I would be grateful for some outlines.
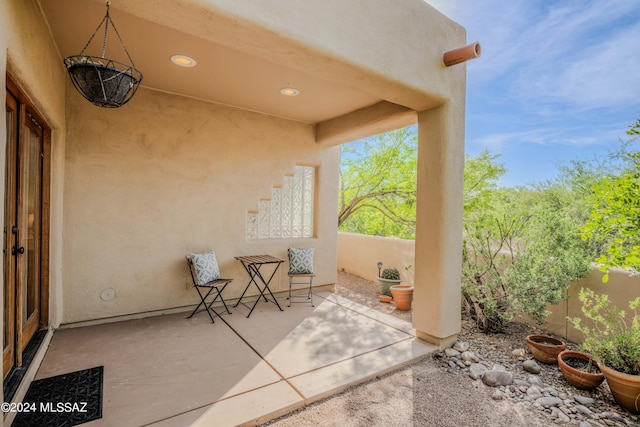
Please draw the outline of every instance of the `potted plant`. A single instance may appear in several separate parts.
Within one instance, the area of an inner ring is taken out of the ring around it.
[[[566,344],[562,341],[556,338],[546,335],[533,334],[535,335],[528,335],[525,339],[529,349],[535,359],[541,362],[549,364],[553,364],[557,363],[559,353],[566,349]]]
[[[582,288],[578,297],[582,303],[582,314],[593,322],[593,327],[584,325],[579,318],[569,319],[576,329],[582,332],[585,336],[585,340],[582,346],[583,350],[589,351],[598,364],[606,379],[616,402],[622,407],[635,414],[640,414],[640,314],[637,310],[640,306],[640,297],[629,302],[629,306],[633,313],[632,319],[625,319],[626,313],[622,310],[612,305],[607,295],[598,295],[592,290]]]
[[[380,294],[383,295],[392,296],[390,289],[391,286],[399,284],[401,281],[399,271],[395,268],[385,268],[382,272],[378,278],[379,286],[380,284]]]
[[[399,284],[390,287],[390,290],[393,296],[393,300],[398,310],[406,311],[411,309],[412,300],[414,287],[410,285],[405,285]]]
[[[560,370],[567,381],[577,388],[587,390],[594,389],[604,381],[604,376],[598,366],[596,361],[588,354],[583,352],[571,350],[564,350],[558,356],[558,363]]]

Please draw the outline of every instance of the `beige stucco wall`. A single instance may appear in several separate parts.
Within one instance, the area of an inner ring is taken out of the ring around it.
[[[65,178],[64,323],[184,306],[197,302],[196,292],[187,287],[190,279],[184,256],[190,252],[215,248],[223,275],[235,279],[224,295],[229,299],[239,296],[249,278],[234,256],[266,253],[286,258],[288,246],[316,248],[317,285],[336,283],[336,225],[339,148],[321,149],[314,143],[313,126],[144,89],[139,90],[132,102],[119,109],[95,108],[73,91],[68,98],[68,123]],[[271,198],[271,187],[281,185],[284,174],[292,174],[295,164],[317,166],[316,238],[247,240],[245,232],[246,212],[257,209],[259,200]],[[272,290],[283,290],[289,286],[285,264],[276,276]],[[113,300],[102,301],[100,292],[112,287],[117,295]]]
[[[55,327],[60,323],[62,302],[61,283],[62,211],[63,213],[62,179],[64,171],[65,130],[64,101],[66,74],[36,1],[32,0],[3,0],[0,4],[0,51],[7,55],[0,55],[0,72],[3,76],[7,72],[27,95],[47,124],[52,130],[51,186],[50,263],[50,325]],[[5,119],[0,126],[0,169],[5,171],[6,141]],[[4,172],[0,176],[1,200],[4,200]],[[5,104],[2,102],[3,118],[5,114]]]
[[[640,295],[640,276],[630,276],[627,272],[617,269],[612,270],[609,275],[609,279],[607,283],[602,282],[603,273],[595,268],[586,276],[580,280],[572,283],[568,291],[568,298],[557,305],[549,305],[548,309],[552,314],[547,318],[545,323],[542,327],[550,332],[573,342],[580,343],[584,340],[583,334],[575,329],[571,323],[567,321],[567,317],[573,318],[580,317],[585,324],[591,324],[589,320],[584,318],[581,311],[581,304],[578,297],[582,288],[592,289],[596,294],[607,294],[613,304],[627,313],[627,318],[631,319],[633,313],[629,310],[628,302]]]
[[[363,235],[361,234],[338,232],[338,269],[375,282],[378,275],[377,262],[382,261],[383,269],[387,267],[394,267],[398,269],[403,283],[408,284],[414,284],[415,241],[411,240]]]

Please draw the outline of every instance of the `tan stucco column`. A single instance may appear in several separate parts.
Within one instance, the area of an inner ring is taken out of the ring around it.
[[[449,103],[418,114],[418,162],[415,258],[415,285],[413,307],[413,324],[419,338],[438,345],[443,348],[453,344],[460,329],[462,217],[464,154],[464,104],[456,106]]]

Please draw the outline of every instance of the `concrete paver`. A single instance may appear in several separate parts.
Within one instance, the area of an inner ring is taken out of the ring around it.
[[[272,418],[408,363],[437,349],[416,338],[410,324],[329,293],[320,293],[315,298],[316,308],[298,303],[287,309],[285,299],[279,301],[285,312],[280,312],[274,304],[260,302],[249,319],[240,307],[212,324],[204,312],[185,320],[186,314],[178,314],[56,331],[36,378],[42,378],[101,365],[105,366],[103,406],[103,418],[89,424],[93,426],[110,425],[129,426],[152,425],[157,427],[166,425],[223,426],[250,425]]]

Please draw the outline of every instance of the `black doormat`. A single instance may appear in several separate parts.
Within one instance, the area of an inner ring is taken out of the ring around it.
[[[102,418],[103,366],[74,372],[34,381],[31,384],[22,403],[15,404],[15,409],[18,413],[12,425],[16,427],[29,426],[50,426],[63,427],[79,425],[93,420]]]

